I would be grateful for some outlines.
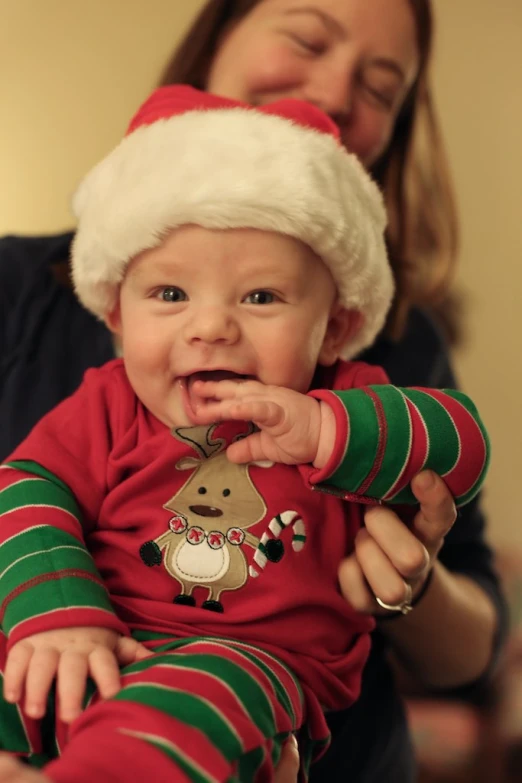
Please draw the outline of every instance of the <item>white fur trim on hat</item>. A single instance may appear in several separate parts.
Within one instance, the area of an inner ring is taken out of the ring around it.
[[[300,125],[282,117],[244,108],[226,108],[207,111],[194,110],[138,127],[87,175],[77,191],[73,204],[79,223],[73,247],[73,279],[78,296],[85,306],[102,319],[112,310],[128,262],[141,251],[158,246],[168,231],[189,223],[212,229],[251,228],[274,231],[299,239],[311,247],[330,268],[344,306],[362,312],[364,325],[343,353],[347,359],[371,343],[383,325],[393,295],[393,282],[384,242],[385,212],[380,192],[355,156],[347,153],[333,136]]]

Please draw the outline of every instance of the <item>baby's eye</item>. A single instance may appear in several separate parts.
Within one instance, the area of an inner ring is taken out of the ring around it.
[[[175,303],[179,302],[186,301],[188,297],[185,292],[181,289],[177,287],[173,286],[169,286],[161,288],[157,292],[156,297],[164,302]]]
[[[262,305],[274,303],[276,301],[276,297],[273,293],[263,290],[255,291],[246,296],[244,302],[251,304],[255,304]]]

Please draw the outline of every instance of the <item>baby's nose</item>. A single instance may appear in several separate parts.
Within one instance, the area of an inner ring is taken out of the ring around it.
[[[214,343],[218,342],[228,344],[234,343],[239,338],[239,327],[237,321],[229,312],[226,308],[218,307],[208,307],[201,310],[196,314],[187,328],[186,338],[190,341],[199,341],[209,343]]]

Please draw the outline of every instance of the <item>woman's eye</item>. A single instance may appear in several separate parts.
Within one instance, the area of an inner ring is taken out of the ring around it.
[[[179,302],[186,301],[188,297],[183,290],[177,287],[173,286],[168,286],[160,289],[157,293],[157,298],[164,302],[175,303]]]
[[[250,293],[245,299],[245,302],[251,304],[262,305],[274,303],[277,300],[274,294],[268,291],[261,290]]]
[[[388,110],[393,108],[397,100],[399,92],[396,86],[380,83],[375,79],[371,79],[369,75],[361,74],[359,78],[359,85],[365,97],[371,102],[384,109]]]
[[[300,49],[309,54],[319,55],[324,53],[328,47],[328,39],[325,31],[320,23],[316,23],[312,21],[303,21],[298,26],[284,27],[278,31],[282,34]]]
[[[306,52],[318,55],[323,54],[326,50],[327,46],[323,41],[315,40],[292,33],[289,33],[289,37],[301,48],[305,50]]]
[[[386,109],[391,109],[393,106],[395,101],[395,97],[383,91],[381,91],[368,85],[365,85],[365,89],[370,98],[376,102],[381,106]]]

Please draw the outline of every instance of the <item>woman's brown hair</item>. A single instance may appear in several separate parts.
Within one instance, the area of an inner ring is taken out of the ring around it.
[[[388,333],[395,338],[400,337],[411,305],[420,305],[432,310],[438,317],[450,338],[457,338],[459,330],[450,287],[457,249],[457,219],[449,172],[429,86],[429,68],[433,37],[433,22],[430,0],[408,0],[415,18],[420,62],[417,78],[398,115],[390,142],[386,151],[371,172],[383,190],[389,218],[387,237],[390,259],[396,283],[396,295],[388,322]],[[223,35],[230,25],[242,19],[262,0],[209,0],[168,62],[159,84],[186,83],[204,91],[210,67]]]

